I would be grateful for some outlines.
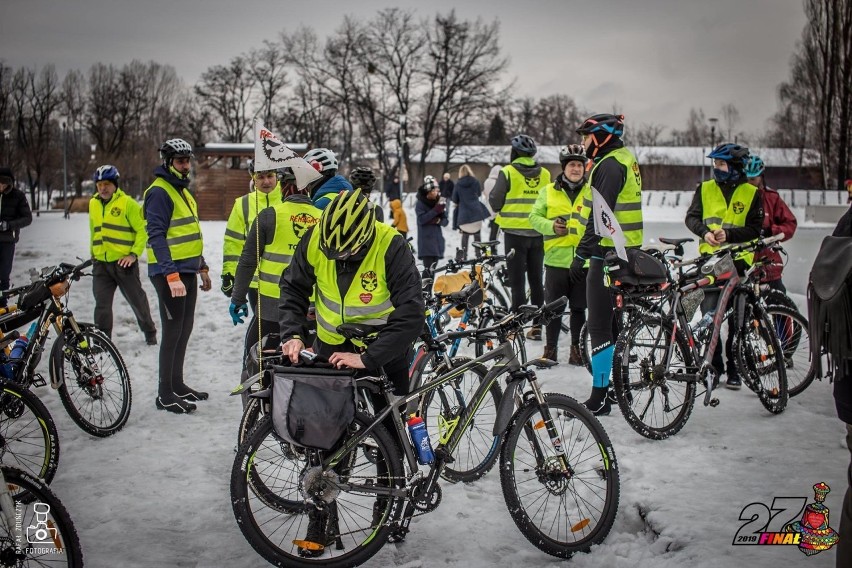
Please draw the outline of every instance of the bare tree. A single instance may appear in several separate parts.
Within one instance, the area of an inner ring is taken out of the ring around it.
[[[235,56],[227,66],[219,65],[210,67],[203,73],[199,82],[194,89],[201,102],[211,108],[216,118],[215,132],[226,142],[243,142],[252,128],[251,117],[248,107],[252,97],[252,90],[256,82],[244,56]]]
[[[710,136],[710,131],[707,125],[705,115],[703,109],[697,109],[691,108],[685,130],[673,130],[672,135],[673,144],[676,146],[697,146],[704,147],[711,143]]]
[[[630,142],[638,146],[648,146],[653,147],[662,145],[662,133],[665,131],[666,127],[662,125],[654,123],[644,123],[631,127],[625,132],[629,137]]]
[[[273,120],[281,111],[283,92],[288,84],[288,80],[286,70],[287,58],[280,44],[265,39],[261,48],[252,50],[247,58],[252,72],[257,82],[258,96],[258,107],[256,115],[260,117],[264,124],[271,125]]]
[[[15,71],[0,59],[0,160],[1,162],[16,170],[17,162],[17,158],[15,150],[16,146],[13,142],[13,137],[15,117],[12,94],[13,78]]]
[[[741,135],[741,132],[735,132],[734,128],[737,128],[741,120],[741,116],[739,111],[734,103],[727,103],[721,107],[721,113],[723,129],[719,132],[720,136],[727,132],[727,141],[733,141]]]
[[[572,98],[563,94],[547,96],[539,100],[535,106],[534,117],[535,129],[537,136],[536,141],[541,144],[559,145],[580,140],[575,131],[585,117]]]

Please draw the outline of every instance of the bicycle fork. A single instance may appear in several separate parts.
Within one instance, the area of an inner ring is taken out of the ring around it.
[[[530,393],[534,399],[542,420],[534,424],[527,422],[523,426],[527,438],[537,462],[543,468],[549,459],[541,445],[535,431],[544,428],[556,453],[559,467],[561,473],[568,476],[573,476],[574,471],[569,462],[560,434],[556,428],[549,408],[538,384],[534,371],[527,370],[518,372],[523,375],[523,379],[528,381],[531,391],[525,398],[529,398]]]

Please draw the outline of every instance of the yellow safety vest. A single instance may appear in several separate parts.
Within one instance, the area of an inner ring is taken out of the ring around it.
[[[105,262],[114,262],[132,253],[138,258],[143,253],[147,237],[145,233],[145,225],[139,204],[119,188],[114,193],[109,202],[105,203],[96,195],[91,198],[89,204],[89,210],[91,241],[91,253],[93,259]]]
[[[711,230],[745,227],[748,213],[757,191],[757,187],[746,182],[739,185],[734,191],[731,197],[730,203],[726,203],[724,195],[715,180],[709,180],[702,183],[701,192],[703,219],[704,224]],[[698,247],[701,254],[711,253],[719,248],[702,240]],[[749,266],[753,263],[754,252],[739,253],[737,258],[745,261]]]
[[[276,299],[280,298],[279,282],[284,269],[290,264],[293,252],[301,239],[308,229],[317,223],[322,211],[309,203],[297,203],[285,201],[273,206],[276,216],[274,237],[272,242],[265,246],[258,267],[260,295]]]
[[[542,188],[550,183],[550,172],[542,166],[538,177],[527,178],[512,164],[503,167],[501,171],[506,175],[509,187],[503,207],[496,217],[497,224],[504,229],[532,229],[529,219],[530,212]]]
[[[623,232],[627,247],[640,247],[643,243],[643,221],[641,195],[642,182],[637,160],[627,148],[621,147],[609,153],[595,164],[590,175],[590,180],[593,180],[594,172],[605,159],[614,159],[627,168],[626,181],[618,196],[613,212]],[[600,245],[606,247],[614,247],[613,239],[604,237],[600,241]]]
[[[223,261],[222,274],[235,275],[236,267],[245,244],[248,233],[259,212],[265,209],[282,203],[283,198],[281,192],[280,182],[273,190],[268,193],[255,191],[237,198],[228,219],[223,242]],[[250,284],[250,288],[258,288],[258,276],[256,272]]]
[[[376,233],[371,246],[361,264],[357,273],[344,297],[341,297],[337,282],[336,262],[328,259],[319,247],[320,232],[316,230],[312,232],[307,255],[308,261],[314,268],[316,279],[316,297],[317,337],[326,344],[341,345],[346,339],[336,332],[336,328],[343,323],[358,323],[375,326],[385,325],[394,309],[390,299],[385,262],[385,254],[392,239],[400,233],[384,223],[376,223]]]
[[[188,190],[181,188],[180,192],[164,179],[157,177],[145,193],[154,187],[159,187],[165,190],[173,204],[173,210],[166,236],[166,241],[172,261],[186,259],[203,256],[203,241],[197,212],[198,210],[196,202]],[[149,264],[158,263],[149,242],[147,250]]]
[[[544,192],[546,203],[546,218],[551,221],[559,217],[564,218],[567,222],[566,226],[568,230],[567,235],[544,235],[545,264],[550,266],[569,267],[573,260],[578,245],[586,229],[587,222],[591,212],[591,189],[588,181],[572,202],[564,190],[556,188],[554,183],[549,184]]]

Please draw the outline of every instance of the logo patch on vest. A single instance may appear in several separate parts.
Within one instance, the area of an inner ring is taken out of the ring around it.
[[[301,239],[309,228],[317,223],[317,218],[305,213],[301,213],[296,215],[291,215],[290,219],[293,231],[297,238]]]
[[[535,176],[537,177],[529,178],[525,178],[525,181],[528,187],[533,188],[537,187],[540,183],[540,176]]]
[[[374,296],[370,293],[361,293],[359,296],[360,300],[365,304],[369,304],[373,297]]]
[[[114,217],[119,217],[121,214],[121,209],[118,207],[112,207],[110,211],[110,214]]]
[[[377,274],[373,271],[367,271],[369,272],[362,273],[360,277],[361,285],[364,290],[368,292],[374,291],[378,287]],[[369,302],[368,299],[365,303]],[[362,299],[363,301],[363,294]]]
[[[742,202],[738,201],[733,203],[733,209],[734,213],[739,214],[743,212],[744,210],[744,205]]]
[[[639,167],[637,162],[633,162],[632,166],[632,170],[635,178],[636,183],[641,185],[641,179]]]

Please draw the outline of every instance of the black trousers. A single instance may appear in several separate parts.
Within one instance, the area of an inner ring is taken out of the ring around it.
[[[15,242],[2,242],[0,245],[0,291],[8,290],[11,286],[10,279],[15,249]],[[5,307],[7,303],[5,299],[0,299],[0,307]]]
[[[187,346],[194,324],[194,314],[198,291],[197,275],[193,273],[180,273],[181,280],[186,288],[186,297],[172,297],[165,275],[155,275],[150,277],[158,296],[162,335],[159,354],[159,396],[168,395],[184,384],[184,364]]]
[[[586,316],[585,312],[587,303],[586,294],[586,284],[585,280],[572,284],[569,277],[569,268],[545,266],[545,302],[549,303],[563,296],[567,296],[569,301],[571,342],[572,345],[579,345],[581,328],[586,323]],[[546,346],[556,348],[561,330],[561,317],[552,319],[546,326]]]
[[[603,259],[592,258],[586,281],[586,291],[588,310],[588,321],[587,326],[593,354],[614,344],[615,336],[615,329],[612,297],[609,289],[604,285],[603,272]]]
[[[492,241],[496,240],[499,232],[500,226],[495,222],[494,218],[490,220],[489,236],[489,240]],[[497,254],[495,246],[494,250],[494,254]]]
[[[543,268],[544,252],[542,236],[529,237],[505,233],[505,252],[515,249],[514,257],[507,261],[507,268],[512,290],[512,310],[516,311],[518,307],[527,303],[525,285],[528,280],[530,291],[530,303],[540,307],[544,303]]]
[[[471,237],[473,237],[473,242],[481,242],[481,231],[477,231],[476,233],[467,233],[461,230],[462,236],[461,247],[464,252],[464,259],[468,258],[468,244]]]
[[[113,328],[113,301],[115,292],[118,288],[130,306],[135,316],[140,330],[147,336],[156,333],[156,327],[152,317],[147,296],[141,284],[138,262],[134,262],[129,268],[123,268],[116,262],[105,262],[95,261],[93,265],[93,293],[95,301],[94,322],[96,326],[110,336]]]
[[[440,263],[441,257],[428,256],[426,257],[419,257],[423,265],[424,269],[429,269],[434,263]]]

